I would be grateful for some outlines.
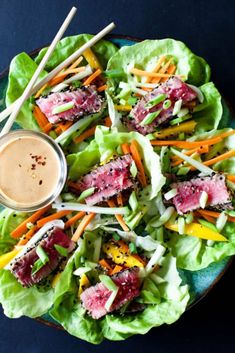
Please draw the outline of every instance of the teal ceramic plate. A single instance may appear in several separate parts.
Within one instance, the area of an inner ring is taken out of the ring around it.
[[[190,288],[190,292],[191,298],[188,307],[189,308],[196,304],[200,300],[208,293],[219,280],[223,275],[228,268],[232,261],[232,258],[227,258],[219,262],[214,263],[205,269],[198,271],[194,272],[183,270],[180,271],[182,277],[185,283],[189,284]],[[114,35],[107,38],[119,47],[126,46],[130,46],[141,40],[130,37],[124,36],[116,36]],[[6,91],[8,79],[8,72],[6,69],[0,76],[0,112],[5,108],[4,99]],[[229,126],[235,128],[235,120],[230,109],[228,105],[224,100],[223,105],[224,110],[221,128],[225,126]],[[47,314],[38,319],[48,325],[57,327],[58,328],[62,328]],[[36,55],[40,49],[39,49],[31,53],[32,56]],[[16,123],[13,128],[17,129]],[[2,124],[1,122],[0,127],[2,129]]]

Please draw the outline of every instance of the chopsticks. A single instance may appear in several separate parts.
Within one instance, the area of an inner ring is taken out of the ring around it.
[[[75,14],[77,10],[76,7],[72,7],[72,8],[64,21],[56,35],[50,45],[45,55],[39,65],[34,74],[23,93],[16,105],[0,134],[0,136],[1,136],[9,132],[15,120],[25,101],[28,97],[39,76],[43,70],[47,62],[51,56],[56,46],[63,35]]]
[[[18,107],[22,108],[22,103],[26,100],[33,94],[36,92],[44,85],[49,81],[63,69],[79,57],[84,51],[92,46],[101,39],[112,30],[116,25],[112,22],[98,33],[91,39],[82,46],[61,63],[53,70],[43,79],[35,85],[30,85],[30,90],[24,91],[23,95],[19,98],[10,106],[0,113],[0,122],[6,118],[13,110],[15,115],[11,115],[5,126],[0,134],[0,136],[9,131],[9,127],[11,127],[13,122],[19,111]],[[26,88],[27,90],[30,82]],[[36,71],[34,75],[35,77]]]

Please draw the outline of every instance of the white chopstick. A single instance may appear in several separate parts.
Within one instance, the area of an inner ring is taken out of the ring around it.
[[[54,50],[59,41],[63,35],[75,14],[77,10],[74,6],[70,11],[60,28],[50,45],[46,53],[35,72],[19,100],[19,101],[14,109],[2,130],[0,134],[0,136],[1,136],[9,132],[15,120],[25,101],[28,97],[38,78],[41,73],[46,65]]]
[[[81,47],[66,59],[47,75],[47,76],[34,86],[28,94],[26,98],[26,99],[36,92],[44,85],[60,72],[63,68],[67,66],[78,58],[84,51],[92,46],[106,35],[114,28],[115,28],[115,24],[112,22]],[[18,102],[21,98],[20,96],[15,102],[0,113],[0,122],[4,120],[13,110]]]

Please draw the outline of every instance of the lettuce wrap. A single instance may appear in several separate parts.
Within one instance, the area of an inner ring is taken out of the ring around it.
[[[53,294],[54,290],[45,282],[37,286],[34,286],[30,288],[24,288],[9,271],[2,268],[1,265],[0,274],[0,302],[2,305],[5,315],[11,318],[17,318],[23,315],[30,317],[38,317],[46,313],[53,304]],[[6,208],[0,214],[0,256],[10,252],[18,240],[11,237],[10,233],[27,218],[27,214],[14,211]]]
[[[95,320],[88,315],[82,305],[78,295],[80,279],[73,273],[76,269],[80,269],[84,266],[88,266],[94,259],[94,243],[101,235],[104,242],[106,235],[111,236],[114,232],[118,235],[122,233],[121,237],[128,239],[129,234],[124,232],[116,233],[117,230],[110,228],[106,228],[104,233],[100,227],[98,229],[84,233],[83,239],[79,239],[78,248],[67,264],[67,265],[61,276],[61,280],[55,290],[54,305],[49,314],[65,328],[70,334],[87,341],[96,344],[100,343],[105,338],[112,340],[122,340],[134,334],[144,334],[154,327],[159,326],[165,323],[170,324],[177,320],[185,310],[189,297],[188,289],[187,285],[181,286],[181,279],[177,271],[175,258],[169,253],[161,259],[161,269],[156,272],[157,276],[149,276],[144,278],[141,293],[139,299],[140,303],[144,304],[142,311],[130,314],[126,312],[117,312],[108,314],[99,320]],[[86,273],[89,278],[94,278],[99,268],[93,268],[91,271]],[[158,247],[158,243],[152,240],[150,248]],[[148,241],[138,245],[146,248]],[[149,252],[145,251],[146,256]]]
[[[197,86],[205,100],[196,106],[192,112],[192,117],[197,122],[195,133],[205,132],[218,127],[222,115],[222,111],[221,97],[218,91],[212,82],[209,82],[210,78],[210,68],[204,59],[193,54],[189,48],[182,42],[171,39],[163,39],[161,40],[146,40],[129,47],[123,47],[109,60],[107,68],[108,84],[109,87],[108,92],[116,104],[126,104],[133,107],[137,99],[133,97],[133,92],[140,93],[145,92],[136,90],[132,91],[131,87],[136,84],[136,78],[129,70],[133,68],[148,71],[152,71],[159,57],[165,56],[167,58],[172,58],[174,63],[177,67],[176,74],[181,76],[186,83]],[[143,79],[138,82],[146,82]],[[116,120],[112,123],[117,124]],[[115,118],[118,119],[118,114]]]
[[[46,51],[46,48],[43,48],[35,59],[33,59],[25,53],[21,53],[11,60],[8,79],[8,85],[6,95],[6,105],[8,106],[12,104],[16,99],[20,97],[34,73],[38,66]],[[41,79],[47,75],[47,71],[48,73],[63,61],[81,46],[92,38],[92,35],[86,34],[79,35],[67,37],[59,42],[44,70],[39,77]],[[29,99],[24,104],[19,114],[16,121],[22,128],[27,129],[40,130],[40,129],[32,113],[33,105]],[[95,44],[92,48],[95,54],[104,68],[105,68],[109,59],[116,53],[117,49],[115,45],[110,42],[102,40]]]

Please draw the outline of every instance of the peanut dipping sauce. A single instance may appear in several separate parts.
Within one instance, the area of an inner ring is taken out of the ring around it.
[[[31,136],[25,136],[23,135],[19,137],[13,135],[8,142],[2,145],[0,149],[0,192],[5,199],[10,201],[19,207],[30,207],[34,205],[39,204],[48,199],[55,191],[58,186],[61,174],[60,171],[61,165],[60,160],[56,152],[53,148],[50,143],[35,134]]]

